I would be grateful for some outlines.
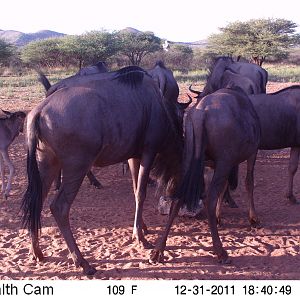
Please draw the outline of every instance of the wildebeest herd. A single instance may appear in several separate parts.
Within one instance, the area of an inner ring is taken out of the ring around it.
[[[300,121],[299,117],[300,86],[294,86],[272,94],[266,94],[267,72],[259,66],[248,63],[235,62],[229,57],[218,57],[212,66],[203,91],[189,90],[197,94],[195,104],[181,103],[178,98],[179,89],[171,71],[160,61],[152,70],[146,70],[133,66],[110,72],[100,63],[84,70],[51,86],[44,74],[40,73],[40,79],[46,90],[46,98],[28,114],[26,135],[28,148],[27,161],[28,186],[22,201],[22,213],[23,225],[30,231],[32,256],[39,261],[44,259],[39,244],[40,221],[43,203],[53,182],[62,174],[61,183],[50,207],[51,211],[64,238],[76,266],[80,266],[85,274],[92,275],[97,271],[85,260],[78,247],[70,227],[69,218],[70,208],[85,176],[92,178],[91,166],[106,166],[128,160],[132,178],[136,205],[133,235],[138,243],[145,248],[153,248],[146,238],[147,228],[142,216],[150,172],[156,178],[159,190],[173,200],[170,214],[165,231],[150,254],[149,261],[153,263],[161,262],[169,230],[181,206],[185,205],[192,211],[202,197],[205,204],[215,252],[220,262],[229,263],[228,253],[222,247],[217,226],[221,221],[221,205],[223,197],[231,206],[236,205],[230,195],[228,187],[236,189],[238,178],[238,165],[247,159],[246,189],[248,194],[250,223],[255,226],[259,223],[254,206],[253,192],[254,188],[254,167],[258,149],[278,149],[291,147],[289,171],[288,199],[297,202],[293,194],[293,177],[297,170],[300,146]],[[25,116],[19,112],[14,118],[6,111],[7,116],[0,120],[1,153],[6,149],[21,129],[21,125],[9,141],[2,147],[5,134],[1,135],[4,120],[18,118],[23,126]],[[214,174],[205,193],[204,170],[207,163],[214,168]],[[4,193],[8,195],[10,186],[9,182]]]

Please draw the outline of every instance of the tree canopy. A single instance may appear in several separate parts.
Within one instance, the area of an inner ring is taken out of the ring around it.
[[[7,64],[8,60],[13,56],[15,51],[14,46],[9,43],[8,43],[4,40],[0,39],[0,65],[5,64]]]
[[[139,66],[143,58],[147,55],[161,49],[161,42],[160,38],[156,37],[152,32],[124,32],[120,31],[118,35],[120,45],[119,50],[120,48],[120,53],[127,57],[129,60],[130,64]]]
[[[287,57],[289,50],[300,42],[300,35],[295,33],[297,26],[294,22],[283,19],[254,19],[244,22],[239,21],[231,23],[227,26],[220,29],[221,33],[211,35],[208,40],[208,50],[211,54],[218,55],[228,55],[248,58],[260,65],[264,62],[267,57],[282,58]]]

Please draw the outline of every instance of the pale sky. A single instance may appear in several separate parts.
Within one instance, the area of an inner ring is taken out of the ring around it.
[[[282,18],[293,21],[298,25],[297,32],[300,32],[300,0],[246,0],[170,0],[104,0],[85,0],[81,1],[71,0],[1,0],[0,5],[1,12],[0,25],[0,30],[15,30],[30,33],[46,29],[68,34],[81,34],[93,30],[106,30],[110,32],[128,27],[132,27],[142,31],[152,31],[156,36],[173,41],[191,42],[207,38],[211,33],[218,33],[218,28],[223,27],[234,21],[245,21],[258,18]]]

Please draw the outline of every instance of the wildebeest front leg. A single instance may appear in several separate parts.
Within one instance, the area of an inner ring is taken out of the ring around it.
[[[65,240],[73,260],[76,266],[79,267],[79,266],[83,268],[83,272],[87,275],[93,275],[96,271],[95,267],[90,266],[88,262],[84,259],[77,245],[70,227],[69,218],[69,214],[71,205],[79,189],[84,177],[86,173],[84,167],[80,168],[79,167],[74,170],[68,169],[63,169],[63,177],[61,186],[53,201],[50,206],[51,211],[63,236]]]
[[[293,183],[294,177],[297,171],[298,167],[299,160],[300,148],[298,147],[292,147],[290,150],[290,156],[288,170],[288,190],[286,196],[291,202],[296,204],[300,204],[300,201],[296,199],[296,198],[293,193]]]
[[[153,162],[155,155],[154,153],[144,153],[141,160],[139,169],[138,174],[137,184],[135,194],[136,207],[135,214],[135,218],[133,232],[133,237],[137,239],[138,243],[140,243],[144,248],[148,249],[153,247],[145,238],[143,234],[143,229],[145,225],[143,221],[142,214],[144,202],[146,197],[147,185],[150,172],[151,166]]]
[[[5,188],[6,184],[5,186],[5,181],[4,170],[5,168],[2,156],[2,154],[0,151],[0,165],[1,181],[2,184],[1,189],[1,190],[4,195]]]
[[[3,151],[1,152],[4,162],[5,163],[6,163],[9,169],[9,175],[6,187],[3,190],[4,196],[6,200],[10,192],[11,188],[12,180],[15,170],[15,169],[9,157],[9,155],[7,151]],[[4,187],[5,186],[4,181],[4,173],[2,177],[3,179],[2,183]]]

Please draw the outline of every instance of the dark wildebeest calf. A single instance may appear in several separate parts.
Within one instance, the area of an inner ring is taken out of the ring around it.
[[[204,183],[204,172],[205,160],[210,159],[214,164],[214,174],[207,192],[207,196],[204,200],[207,209],[208,219],[212,237],[214,251],[217,255],[219,261],[223,263],[228,262],[228,253],[223,249],[218,232],[216,211],[218,199],[222,197],[227,185],[228,179],[232,168],[243,161],[248,160],[246,183],[250,207],[251,207],[250,214],[254,214],[253,197],[253,172],[254,164],[260,137],[260,127],[258,118],[254,109],[247,95],[241,90],[221,89],[209,95],[198,101],[197,105],[192,107],[187,114],[185,124],[185,140],[183,170],[182,180],[177,191],[174,195],[178,200],[173,203],[166,229],[156,247],[152,252],[150,256],[150,262],[157,262],[162,260],[167,237],[173,221],[179,209],[182,205],[186,204],[188,208],[192,209],[197,205],[198,201],[203,195],[205,190]]]
[[[20,111],[12,113],[8,111],[0,110],[5,114],[0,117],[0,165],[2,184],[2,192],[5,199],[9,196],[9,193],[11,189],[12,178],[14,174],[14,167],[9,157],[8,150],[9,147],[14,140],[19,134],[21,132],[23,132],[23,128],[26,115],[24,112]],[[4,164],[7,164],[9,169],[9,175],[7,185],[5,183],[5,172]]]
[[[106,73],[95,82],[90,82],[84,86],[65,88],[59,90],[48,97],[39,105],[29,113],[27,125],[28,155],[28,187],[23,199],[23,221],[30,231],[32,242],[32,252],[35,258],[42,260],[43,255],[39,245],[38,233],[41,226],[40,221],[42,205],[53,180],[61,169],[64,175],[61,186],[50,206],[51,211],[64,238],[76,266],[81,266],[85,274],[93,274],[97,271],[83,257],[77,245],[72,233],[69,222],[69,214],[70,208],[85,175],[92,165],[105,166],[117,163],[133,157],[134,162],[131,166],[136,207],[133,236],[147,248],[148,244],[144,237],[142,211],[146,193],[148,177],[152,166],[161,183],[169,189],[173,189],[177,182],[180,173],[183,141],[182,130],[182,123],[183,107],[178,103],[171,103],[163,98],[155,82],[143,69],[136,67],[127,67],[116,72]]]

